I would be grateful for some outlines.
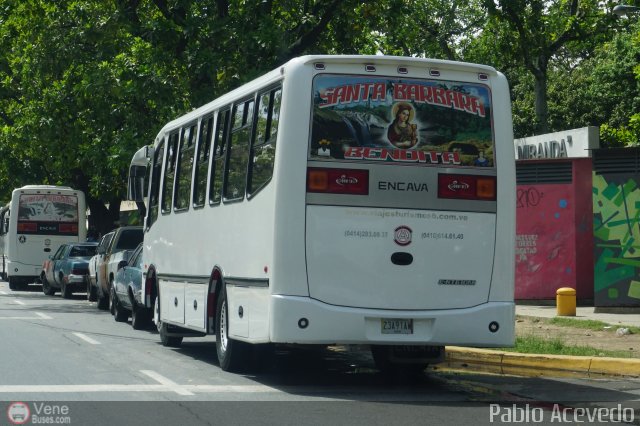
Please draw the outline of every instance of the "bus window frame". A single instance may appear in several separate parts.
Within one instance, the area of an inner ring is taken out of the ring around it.
[[[232,108],[232,104],[228,104],[218,110],[215,115],[214,131],[214,139],[211,148],[210,165],[207,178],[208,182],[207,198],[210,207],[221,205],[223,198],[222,192],[224,187],[226,166],[226,158],[228,149],[227,138],[229,133]],[[216,175],[220,176],[220,191],[218,200],[213,199]],[[216,157],[216,152],[220,143],[220,139],[223,141],[224,151],[221,155]],[[221,176],[217,166],[216,158],[221,160],[219,162],[222,167]],[[219,131],[218,124],[223,126],[221,138],[219,138]],[[220,116],[228,113],[228,114],[222,121]]]
[[[253,134],[249,151],[249,160],[245,191],[247,200],[251,200],[269,184],[273,178],[273,173],[275,166],[275,151],[277,151],[279,128],[274,141],[269,137],[259,144],[256,143],[257,139],[257,134],[259,101],[263,95],[269,94],[269,109],[267,119],[267,126],[265,130],[266,135],[270,136],[273,123],[273,109],[275,98],[275,94],[280,90],[282,99],[282,84],[278,83],[262,89],[256,93],[256,98],[253,130]],[[263,182],[258,186],[254,190],[250,191],[249,184],[252,180],[253,176],[253,159],[255,148],[259,148],[270,144],[274,146],[274,158],[270,177]],[[278,117],[280,117],[280,111],[278,111]],[[279,118],[278,123],[279,126]]]
[[[199,132],[199,120],[196,120],[185,125],[181,126],[175,166],[174,184],[172,198],[173,200],[172,205],[174,213],[182,213],[188,211],[192,203],[193,183],[193,176]],[[185,139],[192,141],[194,153],[192,159],[189,181],[187,187],[182,191],[186,190],[189,198],[186,203],[186,207],[177,207],[178,197],[179,182],[182,170],[182,165],[181,163]],[[195,135],[191,134],[195,129]],[[185,138],[186,134],[189,136]]]
[[[201,209],[206,207],[209,190],[212,161],[213,150],[217,118],[216,120],[217,114],[214,112],[210,112],[200,117],[198,121],[198,132],[196,144],[196,154],[194,160],[194,166],[192,187],[191,191],[192,203],[192,209]],[[196,192],[198,188],[198,175],[200,166],[204,166],[206,168],[205,172],[204,187],[204,198],[202,204],[197,204],[197,196]],[[209,120],[211,120],[211,127],[208,131],[207,138],[208,140],[208,149],[206,153],[206,161],[199,161],[200,150],[202,142],[207,142],[202,140],[203,127],[208,125]]]
[[[250,158],[251,148],[255,134],[256,118],[257,92],[254,92],[252,95],[239,99],[232,104],[229,122],[230,126],[226,135],[227,143],[227,147],[224,176],[222,190],[222,202],[225,204],[231,204],[241,202],[247,198],[247,189],[248,177],[250,166]],[[247,162],[244,172],[244,178],[243,189],[240,196],[233,198],[227,198],[226,195],[229,173],[229,164],[231,157],[231,153],[233,149],[231,142],[234,132],[240,132],[246,129],[249,129],[246,158]],[[239,105],[243,105],[241,125],[237,127],[233,127],[235,118],[236,108]],[[250,123],[247,117],[251,108],[251,121]],[[245,106],[252,103],[250,109]]]
[[[179,148],[180,146],[180,139],[182,136],[181,128],[171,130],[167,133],[167,137],[165,141],[165,150],[162,171],[162,188],[160,194],[160,199],[159,210],[162,215],[168,215],[172,213],[173,209],[173,202],[175,191],[176,162]],[[166,182],[167,174],[167,170],[169,159],[169,146],[172,142],[171,139],[174,134],[178,136],[174,150],[173,157],[173,175],[171,185],[171,196],[170,200],[167,200],[169,206],[165,211],[164,201],[165,196],[167,181]]]

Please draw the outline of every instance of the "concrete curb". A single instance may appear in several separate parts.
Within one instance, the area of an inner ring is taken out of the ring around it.
[[[462,347],[446,346],[445,361],[438,366],[474,368],[473,366],[498,368],[501,373],[506,374],[513,371],[526,370],[549,374],[562,373],[573,373],[589,375],[635,377],[640,377],[640,359],[609,358],[605,357],[529,354]],[[487,368],[479,368],[483,371]]]

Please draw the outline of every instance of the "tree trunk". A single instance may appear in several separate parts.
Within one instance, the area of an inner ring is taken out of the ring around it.
[[[535,83],[534,89],[535,99],[536,129],[536,134],[543,134],[548,133],[549,129],[548,124],[548,110],[547,87],[547,76],[546,69],[542,70],[538,70],[534,73]]]

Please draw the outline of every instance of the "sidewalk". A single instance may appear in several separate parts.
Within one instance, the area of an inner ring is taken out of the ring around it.
[[[595,307],[576,307],[576,316],[566,317],[581,320],[598,320],[613,325],[623,325],[640,327],[640,313],[595,313]],[[516,305],[516,315],[549,318],[556,317],[557,310],[555,306],[540,306]]]
[[[592,377],[614,376],[640,378],[640,359],[629,359],[598,357],[588,357],[535,354],[523,354],[511,352],[449,346],[446,350],[446,360],[438,366],[459,369],[484,371],[502,374],[508,374],[542,376],[559,376],[574,375]],[[577,307],[576,316],[566,317],[581,320],[597,320],[613,325],[620,325],[640,327],[640,313],[594,313],[594,307]],[[540,306],[516,305],[516,315],[549,318],[557,317],[556,306]]]

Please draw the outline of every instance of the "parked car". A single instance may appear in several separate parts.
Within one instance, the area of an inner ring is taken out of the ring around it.
[[[104,256],[104,253],[111,242],[114,235],[114,230],[100,237],[96,253],[89,261],[89,278],[87,284],[87,299],[90,301],[97,301],[97,266]]]
[[[97,243],[68,243],[60,246],[53,256],[43,263],[42,271],[40,276],[43,287],[43,293],[47,295],[52,295],[59,290],[63,298],[69,298],[74,291],[85,290],[88,277],[88,267],[89,261],[96,251]]]
[[[141,291],[143,270],[143,246],[141,242],[131,254],[128,261],[122,260],[119,262],[118,269],[113,280],[112,293],[112,306],[114,306],[114,316],[116,321],[121,322],[127,321],[128,317],[132,316],[132,325],[134,329],[141,329],[146,327],[150,324],[152,316],[152,309],[144,307],[143,298],[144,296]]]
[[[91,270],[93,274],[90,279],[91,289],[92,292],[94,287],[97,300],[97,307],[104,310],[110,308],[112,314],[115,314],[114,305],[109,306],[112,299],[111,294],[112,283],[120,261],[127,260],[132,251],[143,241],[143,230],[141,226],[124,226],[116,229],[105,235],[98,246],[96,258],[91,260]]]

